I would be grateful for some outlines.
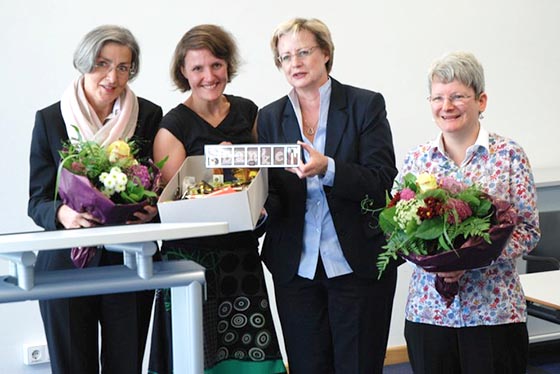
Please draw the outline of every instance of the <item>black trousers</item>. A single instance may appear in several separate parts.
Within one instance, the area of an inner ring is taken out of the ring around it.
[[[506,324],[502,325],[455,328],[416,323],[405,321],[405,335],[410,362],[415,374],[525,374],[528,360],[528,334],[526,324],[522,323]]]
[[[134,292],[38,301],[44,326],[53,374],[99,374],[99,362],[101,362],[102,374],[141,374],[143,357],[150,319],[154,292],[150,291]],[[61,269],[70,267],[69,250],[48,252],[48,256],[39,256],[38,261],[39,269]],[[122,256],[103,251],[99,266],[122,262]],[[101,328],[101,355],[99,355],[99,328]]]
[[[368,279],[361,279],[352,274],[327,279],[320,262],[317,275],[314,280],[305,279],[297,276],[287,284],[275,285],[275,293],[287,354],[290,374],[381,374],[387,345],[393,300],[396,284],[396,271],[385,273],[382,280]]]

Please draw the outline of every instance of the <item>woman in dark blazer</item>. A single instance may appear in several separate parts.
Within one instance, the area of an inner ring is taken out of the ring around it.
[[[88,33],[81,42],[74,55],[74,65],[81,73],[63,95],[61,101],[37,112],[33,131],[30,156],[30,179],[28,215],[40,226],[47,230],[52,230],[95,226],[99,221],[89,213],[75,211],[58,200],[53,201],[58,165],[60,161],[59,151],[66,140],[76,138],[75,125],[83,139],[106,145],[117,139],[133,138],[140,147],[138,158],[151,157],[152,143],[163,113],[160,107],[142,98],[137,98],[127,84],[139,73],[139,47],[133,35],[126,29],[116,26],[101,26]],[[99,374],[98,325],[102,326],[101,363],[103,373],[133,374],[140,373],[151,311],[153,291],[126,293],[39,301],[49,352],[53,374]],[[57,270],[74,268],[69,249],[38,252],[36,270]],[[122,254],[97,249],[95,254],[86,267],[123,264]],[[146,206],[143,211],[135,213],[136,222],[151,221],[157,213],[156,207]]]
[[[334,48],[328,27],[317,19],[293,19],[279,26],[273,36],[271,45],[277,67],[283,71],[288,82],[293,88],[288,95],[266,106],[259,112],[257,128],[260,143],[299,143],[303,150],[304,158],[297,169],[269,169],[269,196],[265,206],[269,216],[262,254],[263,260],[273,275],[279,315],[286,344],[290,373],[354,373],[381,373],[387,343],[393,298],[396,284],[396,267],[386,270],[378,281],[376,258],[385,242],[382,232],[361,212],[360,203],[367,195],[381,207],[397,173],[390,129],[386,116],[385,103],[381,94],[341,84],[329,76],[332,65]]]

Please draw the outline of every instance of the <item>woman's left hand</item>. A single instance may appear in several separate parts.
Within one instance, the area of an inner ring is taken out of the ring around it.
[[[465,272],[465,270],[460,270],[458,271],[444,272],[440,272],[436,273],[439,277],[444,279],[443,280],[447,283],[453,283],[458,281]]]
[[[147,205],[143,207],[143,209],[138,211],[133,214],[137,219],[135,220],[128,221],[125,223],[129,224],[146,223],[152,221],[156,215],[157,215],[158,211],[156,206],[148,205]]]
[[[307,163],[304,163],[300,161],[298,167],[294,168],[286,168],[286,170],[295,174],[301,179],[309,177],[313,177],[317,175],[323,175],[326,173],[328,165],[328,158],[321,153],[315,150],[312,146],[298,140],[298,145],[300,145],[303,149],[309,153],[309,159]]]

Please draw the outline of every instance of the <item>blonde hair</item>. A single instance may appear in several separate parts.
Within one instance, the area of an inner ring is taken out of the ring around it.
[[[330,73],[333,64],[334,52],[334,46],[329,29],[323,22],[317,19],[294,18],[278,25],[274,33],[270,44],[273,54],[275,64],[279,69],[281,66],[279,59],[278,46],[278,42],[281,37],[289,33],[297,34],[299,32],[303,30],[309,31],[315,38],[319,47],[329,58],[325,65],[328,74]]]

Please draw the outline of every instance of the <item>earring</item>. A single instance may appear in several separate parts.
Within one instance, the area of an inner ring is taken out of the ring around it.
[[[479,114],[479,118],[480,120],[484,119],[483,112],[480,112]]]

